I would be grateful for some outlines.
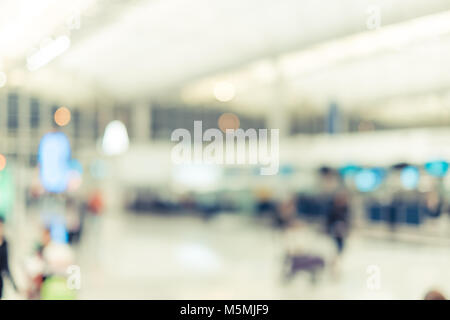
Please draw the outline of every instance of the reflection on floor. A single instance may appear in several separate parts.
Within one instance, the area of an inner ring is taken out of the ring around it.
[[[286,240],[273,230],[244,217],[225,215],[206,222],[196,217],[136,216],[130,213],[104,216],[99,223],[88,231],[84,242],[79,249],[79,261],[82,273],[82,287],[78,297],[85,299],[421,299],[429,288],[439,288],[445,293],[450,293],[450,277],[448,271],[450,264],[449,248],[445,246],[418,245],[410,243],[375,240],[353,233],[349,241],[344,255],[334,268],[328,267],[314,285],[307,274],[300,274],[290,283],[281,282],[281,266]],[[325,237],[304,227],[298,231],[294,241],[296,246],[308,251],[321,254],[329,263],[334,255],[333,243]],[[368,283],[373,275],[370,265],[379,271],[380,288],[374,290]]]

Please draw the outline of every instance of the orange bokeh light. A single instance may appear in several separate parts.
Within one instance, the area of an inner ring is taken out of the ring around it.
[[[6,159],[4,155],[0,154],[0,171],[2,171],[6,166]]]
[[[69,109],[65,107],[61,107],[57,109],[54,115],[54,119],[55,123],[59,126],[64,126],[68,124],[70,122],[71,118],[71,114]]]
[[[218,125],[220,129],[224,132],[228,129],[234,129],[234,130],[238,129],[240,125],[240,121],[238,117],[235,114],[231,113],[224,113],[219,117],[218,121]]]

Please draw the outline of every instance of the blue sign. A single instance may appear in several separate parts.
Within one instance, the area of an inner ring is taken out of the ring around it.
[[[41,140],[38,152],[38,160],[40,168],[40,177],[42,185],[46,191],[54,193],[60,193],[65,191],[67,187],[70,169],[71,151],[69,140],[63,132],[52,132],[44,135]]]
[[[402,170],[400,176],[401,182],[404,188],[407,189],[415,189],[419,181],[420,176],[418,168],[412,166],[408,166],[403,169]]]
[[[381,183],[384,176],[384,171],[378,167],[373,169],[363,169],[357,173],[356,172],[355,179],[355,185],[358,190],[362,192],[370,192],[375,190]]]
[[[349,164],[338,169],[340,174],[343,178],[348,177],[352,177],[356,175],[361,169],[361,168],[357,166],[352,164]]]
[[[425,170],[431,175],[437,177],[444,177],[448,170],[449,166],[449,165],[446,161],[442,160],[437,160],[435,161],[431,161],[425,164]]]

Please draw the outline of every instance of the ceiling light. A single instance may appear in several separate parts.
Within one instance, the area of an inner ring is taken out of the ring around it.
[[[118,155],[123,153],[127,151],[129,146],[129,139],[126,127],[121,121],[116,120],[111,122],[106,126],[102,144],[102,147],[105,154],[110,155]]]
[[[39,50],[27,58],[27,66],[30,71],[34,71],[44,66],[66,51],[70,46],[71,42],[69,37],[65,36],[61,36],[54,40],[48,41],[50,42],[39,49]]]
[[[234,98],[235,94],[235,89],[234,85],[228,82],[220,82],[215,85],[214,90],[214,95],[217,100],[222,102],[226,102],[230,101]]]

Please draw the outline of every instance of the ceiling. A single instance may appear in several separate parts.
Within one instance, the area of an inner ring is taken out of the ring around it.
[[[0,0],[0,70],[4,70],[8,77],[7,86],[21,86],[43,95],[75,103],[88,105],[94,99],[110,102],[116,100],[130,101],[154,99],[171,99],[193,104],[218,104],[213,95],[214,84],[221,81],[230,81],[236,88],[236,98],[224,105],[254,112],[265,112],[270,109],[281,107],[309,110],[324,108],[333,100],[347,110],[365,110],[375,117],[390,116],[380,112],[378,106],[389,100],[392,106],[405,104],[405,97],[445,92],[450,83],[450,74],[445,72],[450,65],[450,41],[447,36],[447,23],[441,23],[450,7],[449,0],[301,0],[226,0],[81,0],[76,2],[67,0]],[[70,38],[70,46],[46,65],[34,72],[26,69],[27,59],[47,38],[57,39],[62,36]],[[381,28],[377,30],[368,30],[367,20],[374,5],[380,8]],[[73,15],[77,15],[79,24],[67,24]]]

